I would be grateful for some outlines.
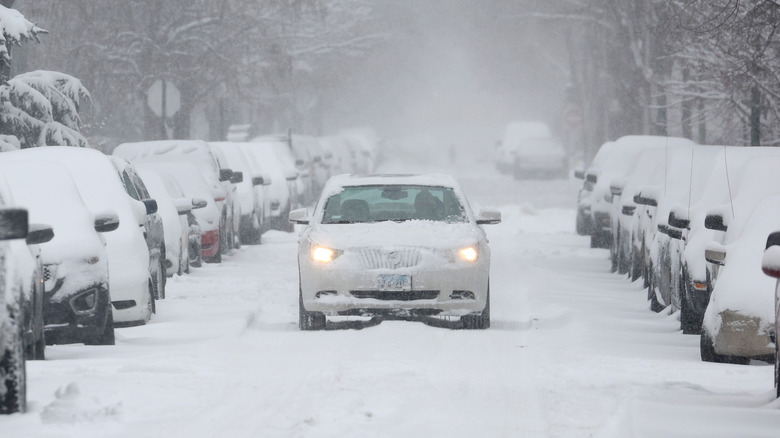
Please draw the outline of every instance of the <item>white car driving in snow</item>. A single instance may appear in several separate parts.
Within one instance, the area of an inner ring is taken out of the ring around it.
[[[329,180],[311,216],[304,208],[289,213],[291,222],[308,225],[300,234],[298,256],[300,274],[299,323],[302,330],[325,329],[327,317],[349,316],[405,319],[418,318],[454,318],[468,329],[487,329],[490,323],[489,286],[490,251],[485,233],[480,225],[500,223],[500,212],[484,210],[476,218],[454,178],[442,175],[390,175],[362,176],[340,175]]]

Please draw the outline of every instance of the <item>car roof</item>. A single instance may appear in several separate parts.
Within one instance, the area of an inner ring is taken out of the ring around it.
[[[373,185],[407,185],[438,186],[459,188],[459,184],[452,176],[444,174],[368,174],[364,175],[346,174],[333,176],[328,183],[329,186],[350,186]]]

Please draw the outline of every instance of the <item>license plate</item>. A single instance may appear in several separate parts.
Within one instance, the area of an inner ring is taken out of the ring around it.
[[[409,291],[412,289],[411,276],[409,275],[381,274],[377,277],[375,285],[378,290]]]

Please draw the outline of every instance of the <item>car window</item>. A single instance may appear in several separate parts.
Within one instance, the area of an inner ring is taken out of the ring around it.
[[[141,178],[132,170],[128,170],[127,173],[129,177],[137,191],[137,192],[141,199],[151,199],[151,196]]]
[[[405,185],[373,185],[369,186],[347,186],[343,191],[328,198],[325,205],[322,223],[326,224],[347,223],[366,223],[388,221],[426,220],[441,222],[463,222],[467,220],[463,207],[452,189],[448,187]]]
[[[132,180],[126,171],[122,171],[120,175],[124,187],[126,191],[133,199],[138,200],[142,199],[139,194],[134,185]]]

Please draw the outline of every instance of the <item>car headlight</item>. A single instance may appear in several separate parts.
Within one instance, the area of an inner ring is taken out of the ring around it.
[[[315,245],[311,247],[311,257],[313,261],[321,263],[328,263],[332,261],[340,255],[342,251],[332,249],[327,247]]]
[[[470,247],[463,248],[458,251],[460,258],[465,261],[474,262],[478,259],[479,253],[477,246],[468,246]]]

